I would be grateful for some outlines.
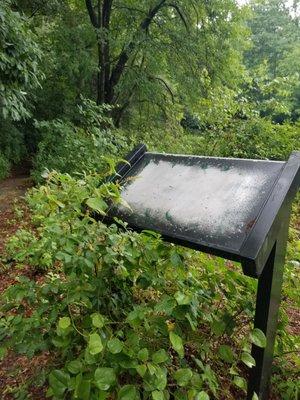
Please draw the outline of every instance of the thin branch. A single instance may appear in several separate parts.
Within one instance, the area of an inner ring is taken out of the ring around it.
[[[163,6],[165,7],[169,7],[174,8],[177,13],[185,26],[186,30],[189,31],[188,25],[186,20],[182,12],[178,6],[179,5],[177,5],[173,3],[168,3]]]
[[[172,99],[172,102],[174,105],[175,101],[175,96],[170,87],[164,79],[160,77],[154,76],[149,76],[149,79],[156,80],[162,83],[165,88],[166,88]]]

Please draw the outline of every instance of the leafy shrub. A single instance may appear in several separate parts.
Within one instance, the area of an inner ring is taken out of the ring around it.
[[[9,175],[10,165],[10,164],[6,157],[0,152],[0,180],[5,178]]]
[[[208,129],[199,134],[192,134],[182,129],[182,128],[166,130],[156,129],[151,130],[145,126],[132,132],[123,133],[124,135],[129,136],[132,142],[142,141],[148,145],[150,149],[157,151],[202,155],[208,155],[226,157],[275,159],[282,160],[287,159],[292,151],[300,149],[300,123],[292,125],[287,123],[282,125],[277,125],[265,119],[251,117],[253,118],[242,120],[244,119],[233,120],[229,125],[218,130]]]
[[[38,150],[34,160],[32,174],[36,182],[41,182],[43,173],[46,169],[50,170],[55,170],[73,175],[85,171],[93,172],[101,170],[103,164],[103,160],[102,156],[106,154],[117,155],[124,153],[125,144],[124,140],[115,138],[111,131],[96,129],[92,131],[86,130],[80,127],[75,127],[72,123],[59,120],[54,120],[49,122],[45,121],[36,123],[36,127],[40,130],[41,140],[38,146]]]
[[[185,251],[178,247],[164,243],[158,235],[152,232],[135,233],[115,224],[108,226],[94,219],[94,213],[104,215],[111,201],[120,201],[118,186],[112,183],[103,183],[103,177],[96,174],[85,176],[77,180],[68,175],[53,173],[49,175],[47,184],[31,191],[28,202],[33,212],[34,227],[31,231],[23,230],[8,245],[9,256],[20,262],[25,262],[47,271],[41,281],[36,282],[23,276],[4,293],[1,308],[0,333],[3,343],[2,354],[8,347],[29,356],[41,351],[50,351],[53,357],[53,368],[48,372],[49,396],[58,400],[70,395],[81,400],[117,397],[122,400],[142,397],[146,399],[190,398],[209,399],[209,394],[216,398],[225,391],[228,399],[235,398],[236,390],[246,391],[246,382],[242,375],[243,365],[253,366],[254,361],[250,354],[250,341],[264,347],[265,339],[261,331],[255,330],[248,335],[248,327],[237,325],[237,318],[242,315],[247,320],[252,317],[255,282],[232,270],[226,272],[224,261]],[[229,390],[231,382],[237,387],[232,397]],[[111,173],[111,164],[107,163],[107,173]],[[226,377],[221,386],[220,376]]]

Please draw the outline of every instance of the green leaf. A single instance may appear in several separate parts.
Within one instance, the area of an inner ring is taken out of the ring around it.
[[[70,381],[70,375],[65,372],[61,370],[55,370],[50,373],[49,378],[49,384],[53,392],[54,396],[58,397],[62,397],[65,391],[68,389]]]
[[[149,354],[148,349],[146,348],[141,349],[138,353],[138,355],[137,355],[140,360],[144,362],[148,360]]]
[[[181,358],[183,358],[184,354],[184,349],[182,339],[178,335],[171,331],[169,334],[170,341],[174,350],[176,351]]]
[[[68,371],[72,373],[73,374],[79,374],[77,373],[82,372],[82,363],[78,360],[73,360],[68,363],[67,366]]]
[[[158,390],[154,391],[151,393],[152,397],[153,400],[164,400],[164,395],[163,391],[156,391]]]
[[[108,350],[113,354],[117,354],[121,352],[123,348],[123,342],[122,342],[117,338],[113,338],[109,340],[107,344]]]
[[[82,379],[76,388],[76,398],[77,398],[81,400],[90,400],[91,382],[92,381],[88,380]]]
[[[125,385],[119,390],[118,395],[118,400],[134,400],[137,398],[138,394],[138,392],[135,386],[131,385]]]
[[[222,360],[229,363],[233,363],[234,359],[234,355],[232,349],[227,345],[221,345],[219,348],[218,353]]]
[[[92,197],[87,200],[86,203],[91,209],[96,211],[103,215],[105,215],[105,211],[108,207],[107,203],[99,197]]]
[[[234,380],[233,381],[236,386],[244,390],[248,389],[247,388],[247,383],[245,379],[239,376],[234,376]]]
[[[160,349],[152,355],[152,358],[153,362],[158,364],[163,363],[169,360],[169,357],[167,353],[164,349]]]
[[[255,328],[250,334],[250,338],[251,342],[255,344],[255,345],[259,347],[264,348],[266,347],[266,337],[264,333],[259,329]]]
[[[188,385],[193,375],[192,370],[187,368],[183,368],[176,371],[173,376],[179,386],[183,387]]]
[[[241,361],[250,368],[251,368],[256,365],[256,361],[255,360],[252,356],[252,355],[246,352],[243,352],[241,356]]]
[[[178,291],[179,292],[176,292],[174,296],[179,306],[180,305],[186,305],[190,304],[192,300],[192,296],[190,294],[186,294]]]
[[[252,395],[252,400],[259,400],[258,396],[254,391],[253,397]]]
[[[95,383],[97,387],[101,390],[107,391],[116,381],[116,376],[113,368],[97,368],[94,375]]]
[[[196,399],[194,400],[210,400],[210,398],[208,394],[206,392],[202,391],[196,395]]]
[[[102,315],[98,313],[95,313],[91,315],[92,321],[93,326],[98,328],[102,328],[104,325],[104,319]]]
[[[68,328],[71,324],[71,321],[69,317],[63,317],[59,319],[58,325],[60,329],[64,330]]]
[[[147,366],[143,364],[142,365],[138,365],[136,368],[136,370],[141,377],[145,377],[144,376],[147,370]]]
[[[88,346],[90,354],[93,355],[95,355],[103,351],[103,345],[100,336],[96,333],[94,333],[90,335],[89,340]]]

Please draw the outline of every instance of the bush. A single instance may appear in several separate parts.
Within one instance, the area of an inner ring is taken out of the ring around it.
[[[40,132],[41,140],[39,144],[37,153],[34,159],[32,175],[36,182],[42,182],[42,176],[45,170],[54,170],[75,175],[84,171],[91,172],[99,172],[103,165],[103,155],[121,156],[126,148],[124,140],[116,138],[111,131],[107,130],[94,129],[92,132],[80,127],[75,127],[72,123],[59,120],[54,120],[49,122],[44,121],[35,124],[37,128]]]
[[[283,160],[287,159],[292,151],[300,149],[300,124],[289,124],[277,125],[265,119],[253,117],[245,120],[240,119],[231,121],[229,125],[222,129],[217,130],[209,129],[200,134],[193,134],[186,131],[180,127],[167,130],[155,129],[150,129],[146,126],[123,135],[130,136],[132,142],[142,141],[147,144],[150,149],[156,151],[212,156],[264,159],[274,159]]]
[[[17,238],[12,238],[8,247],[10,257],[45,271],[44,279],[35,281],[23,276],[4,293],[1,307],[0,333],[3,345],[1,352],[11,348],[28,356],[43,351],[50,351],[53,362],[48,371],[48,396],[58,400],[71,396],[81,399],[95,400],[101,398],[135,399],[141,397],[145,399],[190,398],[218,398],[221,393],[226,393],[227,399],[234,399],[238,389],[240,398],[247,385],[242,375],[243,364],[251,366],[254,362],[250,354],[250,341],[265,345],[262,332],[255,330],[249,335],[249,328],[238,324],[252,317],[255,282],[232,270],[226,272],[224,261],[185,251],[178,247],[164,243],[158,235],[151,232],[135,233],[115,224],[108,226],[93,218],[94,212],[104,215],[110,201],[120,201],[117,184],[103,183],[103,176],[96,175],[86,176],[78,180],[66,175],[50,173],[47,185],[32,190],[28,198],[33,214],[34,229],[19,231]],[[231,396],[229,389],[230,385],[236,386]]]

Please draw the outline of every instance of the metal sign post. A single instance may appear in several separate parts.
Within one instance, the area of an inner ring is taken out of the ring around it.
[[[265,333],[267,340],[267,347],[263,349],[253,345],[252,353],[257,365],[250,370],[247,399],[251,400],[254,392],[263,400],[268,399],[268,392],[279,308],[291,205],[300,183],[300,152],[293,152],[288,162],[174,155],[148,152],[145,145],[140,145],[127,156],[128,164],[122,164],[113,178],[121,183],[121,196],[129,204],[130,208],[119,205],[111,207],[110,217],[117,217],[127,222],[129,227],[138,231],[149,229],[159,232],[167,241],[212,254],[241,263],[245,275],[258,279],[258,285],[254,326]]]

